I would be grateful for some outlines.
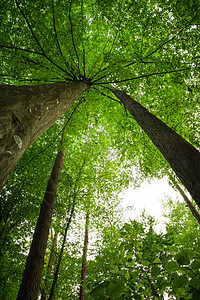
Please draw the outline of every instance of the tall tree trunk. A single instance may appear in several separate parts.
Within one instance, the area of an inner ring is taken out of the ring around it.
[[[81,82],[73,82],[67,83],[63,82],[59,82],[54,84],[27,86],[17,86],[1,85],[0,88],[0,190],[1,190],[6,181],[23,154],[37,138],[51,126],[79,97],[86,89],[87,85]]]
[[[188,207],[192,213],[194,217],[195,217],[199,224],[200,224],[200,215],[199,213],[194,206],[187,196],[179,185],[176,183],[175,185],[178,190],[182,196]]]
[[[86,277],[87,259],[88,243],[88,239],[89,221],[89,213],[86,214],[85,232],[84,244],[82,260],[81,278],[81,284],[80,289],[79,300],[85,300],[85,290],[84,285],[86,281]]]
[[[67,224],[65,228],[65,232],[64,235],[61,250],[58,259],[58,261],[54,275],[53,283],[52,284],[49,297],[48,300],[52,300],[54,296],[55,292],[55,289],[58,277],[60,265],[61,263],[64,250],[66,240],[68,229],[72,219],[74,211],[75,203],[76,194],[75,193],[73,204],[71,211],[70,216],[67,222]]]
[[[55,254],[57,239],[57,233],[56,235],[55,233],[54,238],[52,234],[52,242],[50,254],[47,269],[47,273],[46,277],[44,281],[44,288],[42,289],[41,296],[41,300],[45,300],[47,299],[47,295],[49,287],[49,280],[51,273],[53,265],[54,263],[55,265]]]
[[[199,207],[200,207],[200,152],[196,149],[189,143],[160,120],[141,105],[124,92],[116,89],[112,88],[112,91],[116,96],[125,106],[133,117],[152,141],[162,154],[168,162],[180,180],[189,192]]]
[[[17,300],[36,300],[38,295],[44,262],[45,251],[46,249],[49,232],[55,199],[61,173],[64,161],[65,150],[60,150],[57,155],[49,181],[47,187],[41,207],[40,212],[34,234],[29,254],[27,258],[26,264],[21,285],[18,293]]]

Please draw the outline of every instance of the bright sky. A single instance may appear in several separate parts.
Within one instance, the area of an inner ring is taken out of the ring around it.
[[[178,199],[182,201],[181,195],[172,188],[168,183],[166,177],[159,180],[154,180],[150,183],[146,181],[138,188],[129,188],[119,195],[123,199],[121,203],[124,209],[124,214],[127,219],[137,219],[145,208],[146,212],[155,217],[159,224],[155,227],[157,231],[164,230],[164,226],[163,222],[164,218],[162,216],[164,209],[162,204],[162,200],[165,200],[168,196],[175,200]]]

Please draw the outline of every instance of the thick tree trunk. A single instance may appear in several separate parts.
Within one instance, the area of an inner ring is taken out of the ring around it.
[[[84,244],[82,260],[81,278],[81,284],[80,289],[79,300],[85,300],[85,290],[84,285],[86,281],[86,276],[87,260],[88,242],[88,238],[89,220],[89,215],[87,212],[86,216],[85,231],[85,233]]]
[[[54,238],[52,234],[52,243],[51,250],[49,258],[49,260],[47,268],[47,273],[46,277],[44,281],[44,288],[42,289],[41,296],[41,300],[45,300],[47,299],[47,295],[49,287],[49,281],[52,270],[53,265],[55,265],[55,254],[57,239],[57,233],[56,235],[55,233]]]
[[[168,162],[178,177],[189,192],[199,207],[200,207],[200,152],[155,116],[152,114],[145,108],[134,100],[128,95],[124,92],[113,88],[112,91],[117,97],[125,106],[133,117],[152,141],[162,154]]]
[[[64,156],[65,150],[60,150],[57,155],[54,165],[47,187],[41,207],[39,216],[35,230],[29,254],[27,258],[26,264],[21,285],[18,293],[17,300],[36,300],[38,295],[44,262],[45,251],[46,249],[49,232],[51,221],[54,205],[56,194],[63,165],[64,160]]]
[[[192,203],[188,198],[187,196],[178,184],[176,183],[175,185],[178,190],[182,196],[188,207],[192,213],[194,217],[195,217],[199,224],[200,224],[200,215],[198,211],[196,209]]]
[[[69,82],[71,83],[60,82],[60,83],[30,86],[17,86],[1,85],[0,88],[0,190],[1,190],[6,181],[23,154],[37,138],[51,126],[79,97],[87,87],[87,85],[81,82]]]

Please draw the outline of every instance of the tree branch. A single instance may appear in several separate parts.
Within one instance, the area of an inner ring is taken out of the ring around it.
[[[41,50],[42,51],[42,55],[50,62],[55,66],[61,70],[65,73],[67,73],[67,71],[58,65],[51,59],[47,56],[42,46],[36,36],[33,30],[31,25],[28,20],[25,14],[21,8],[19,2],[18,4],[18,0],[14,0],[14,3],[15,1],[17,7],[22,15],[34,39]]]
[[[70,28],[72,40],[74,50],[77,58],[78,64],[78,68],[79,76],[81,76],[80,71],[80,63],[77,51],[75,44],[73,30],[73,26],[71,18],[71,12],[72,0],[70,1],[69,10],[69,16]]]
[[[77,78],[70,66],[68,62],[67,63],[65,59],[62,51],[60,45],[58,38],[57,32],[55,19],[55,15],[54,0],[52,0],[52,9],[53,21],[53,25],[55,37],[56,43],[61,56],[63,60],[66,65],[70,70],[70,73],[67,74],[71,77],[73,77],[74,80],[77,80]]]
[[[189,70],[195,70],[200,68],[200,67],[196,67],[198,68],[187,68],[176,70],[167,71],[151,73],[152,74],[146,74],[135,77],[125,79],[121,80],[110,81],[106,82],[98,82],[94,81],[93,83],[94,85],[107,84],[118,83],[134,80],[136,79],[147,78],[151,76],[162,75],[173,73],[186,71]],[[104,77],[106,77],[105,75]]]

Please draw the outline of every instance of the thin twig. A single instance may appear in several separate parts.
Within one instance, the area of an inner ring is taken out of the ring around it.
[[[78,68],[79,76],[81,76],[80,71],[80,66],[79,66],[80,64],[78,55],[74,39],[73,28],[73,26],[71,18],[71,12],[72,0],[70,1],[69,10],[69,16],[70,28],[72,40],[74,50],[77,58],[78,64]]]
[[[64,62],[69,69],[70,67],[70,73],[72,74],[68,74],[75,80],[77,80],[77,79],[70,66],[68,62],[67,63],[65,59],[62,51],[60,45],[58,38],[56,26],[55,15],[54,0],[52,0],[52,9],[53,21],[53,25],[55,37],[57,46],[61,56]]]
[[[81,0],[81,6],[82,18],[82,41],[83,55],[83,68],[84,78],[86,78],[86,68],[85,53],[84,41],[83,34],[83,30],[84,26],[83,25],[84,25],[83,18],[83,0]]]
[[[100,91],[96,88],[94,86],[94,89],[98,91],[101,95],[106,97],[112,100],[121,104],[122,104],[122,102],[118,100],[111,97],[112,96],[107,95]]]
[[[35,54],[42,56],[44,56],[43,53],[38,52],[33,50],[21,48],[15,46],[7,45],[0,45],[0,48],[12,49],[15,50],[27,52]]]
[[[195,70],[200,68],[200,67],[196,67],[198,68],[186,68],[177,70],[158,72],[153,73],[149,74],[146,74],[135,77],[125,79],[121,80],[112,81],[104,82],[98,82],[94,83],[93,81],[94,86],[95,85],[107,84],[118,83],[134,80],[136,79],[147,78],[151,76],[162,75],[173,73],[185,71],[190,70]]]

